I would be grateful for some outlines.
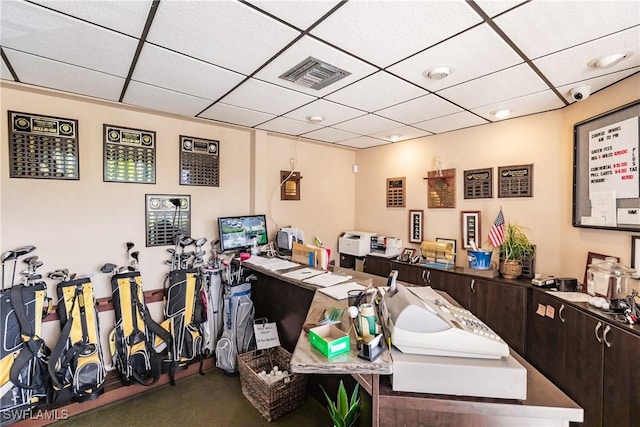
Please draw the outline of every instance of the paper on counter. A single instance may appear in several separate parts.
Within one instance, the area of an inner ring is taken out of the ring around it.
[[[304,283],[306,283],[322,287],[326,287],[331,286],[350,280],[353,276],[345,276],[332,273],[328,272],[328,273],[320,275],[315,276],[311,278],[303,280]]]
[[[293,279],[298,280],[302,280],[306,279],[322,274],[326,273],[325,271],[321,270],[314,269],[307,267],[289,272],[283,274],[282,276]]]
[[[319,291],[337,300],[343,300],[348,298],[348,291],[353,290],[364,290],[366,287],[355,282],[348,282],[325,288],[319,289]]]
[[[550,294],[570,302],[588,302],[590,295],[582,292],[569,292],[549,291],[546,292]]]

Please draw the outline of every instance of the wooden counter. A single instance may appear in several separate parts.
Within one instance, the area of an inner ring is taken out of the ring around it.
[[[389,375],[393,373],[390,354],[387,350],[372,363],[357,357],[353,336],[350,353],[328,359],[311,347],[307,334],[301,330],[304,318],[297,322],[299,328],[291,362],[291,371],[309,374],[351,374],[372,397],[372,422],[373,426],[424,425],[443,427],[487,426],[568,426],[570,422],[582,422],[583,410],[520,356],[512,351],[512,355],[527,369],[527,399],[523,401],[395,392],[391,389]],[[277,272],[246,265],[272,281],[278,282],[284,287],[293,287],[310,291],[309,285],[283,277]],[[316,291],[309,305],[307,315],[315,308],[321,308],[346,306],[346,300],[338,301]],[[354,276],[355,281],[362,283],[371,279],[375,287],[387,284],[385,279],[358,272],[346,270],[345,273]],[[349,319],[345,316],[340,328],[346,331],[350,328]],[[290,306],[291,301],[280,301],[281,305]],[[253,289],[260,289],[260,279]],[[292,336],[295,331],[289,331]]]

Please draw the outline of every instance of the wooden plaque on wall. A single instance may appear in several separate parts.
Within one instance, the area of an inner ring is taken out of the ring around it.
[[[428,172],[427,180],[428,184],[428,208],[455,208],[455,169],[445,169],[447,170],[432,171]]]
[[[405,187],[406,177],[400,177],[398,178],[387,178],[387,189],[386,193],[387,203],[387,207],[405,207],[406,201],[406,194]]]

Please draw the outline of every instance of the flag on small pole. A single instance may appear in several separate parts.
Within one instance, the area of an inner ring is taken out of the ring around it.
[[[500,211],[493,224],[490,230],[488,238],[490,242],[493,247],[498,247],[503,243],[504,239],[504,226],[505,222],[501,207]]]

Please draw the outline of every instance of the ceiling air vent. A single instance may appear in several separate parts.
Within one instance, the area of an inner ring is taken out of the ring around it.
[[[312,57],[309,57],[279,77],[286,80],[302,86],[314,89],[319,90],[351,74],[339,68],[316,59]]]

